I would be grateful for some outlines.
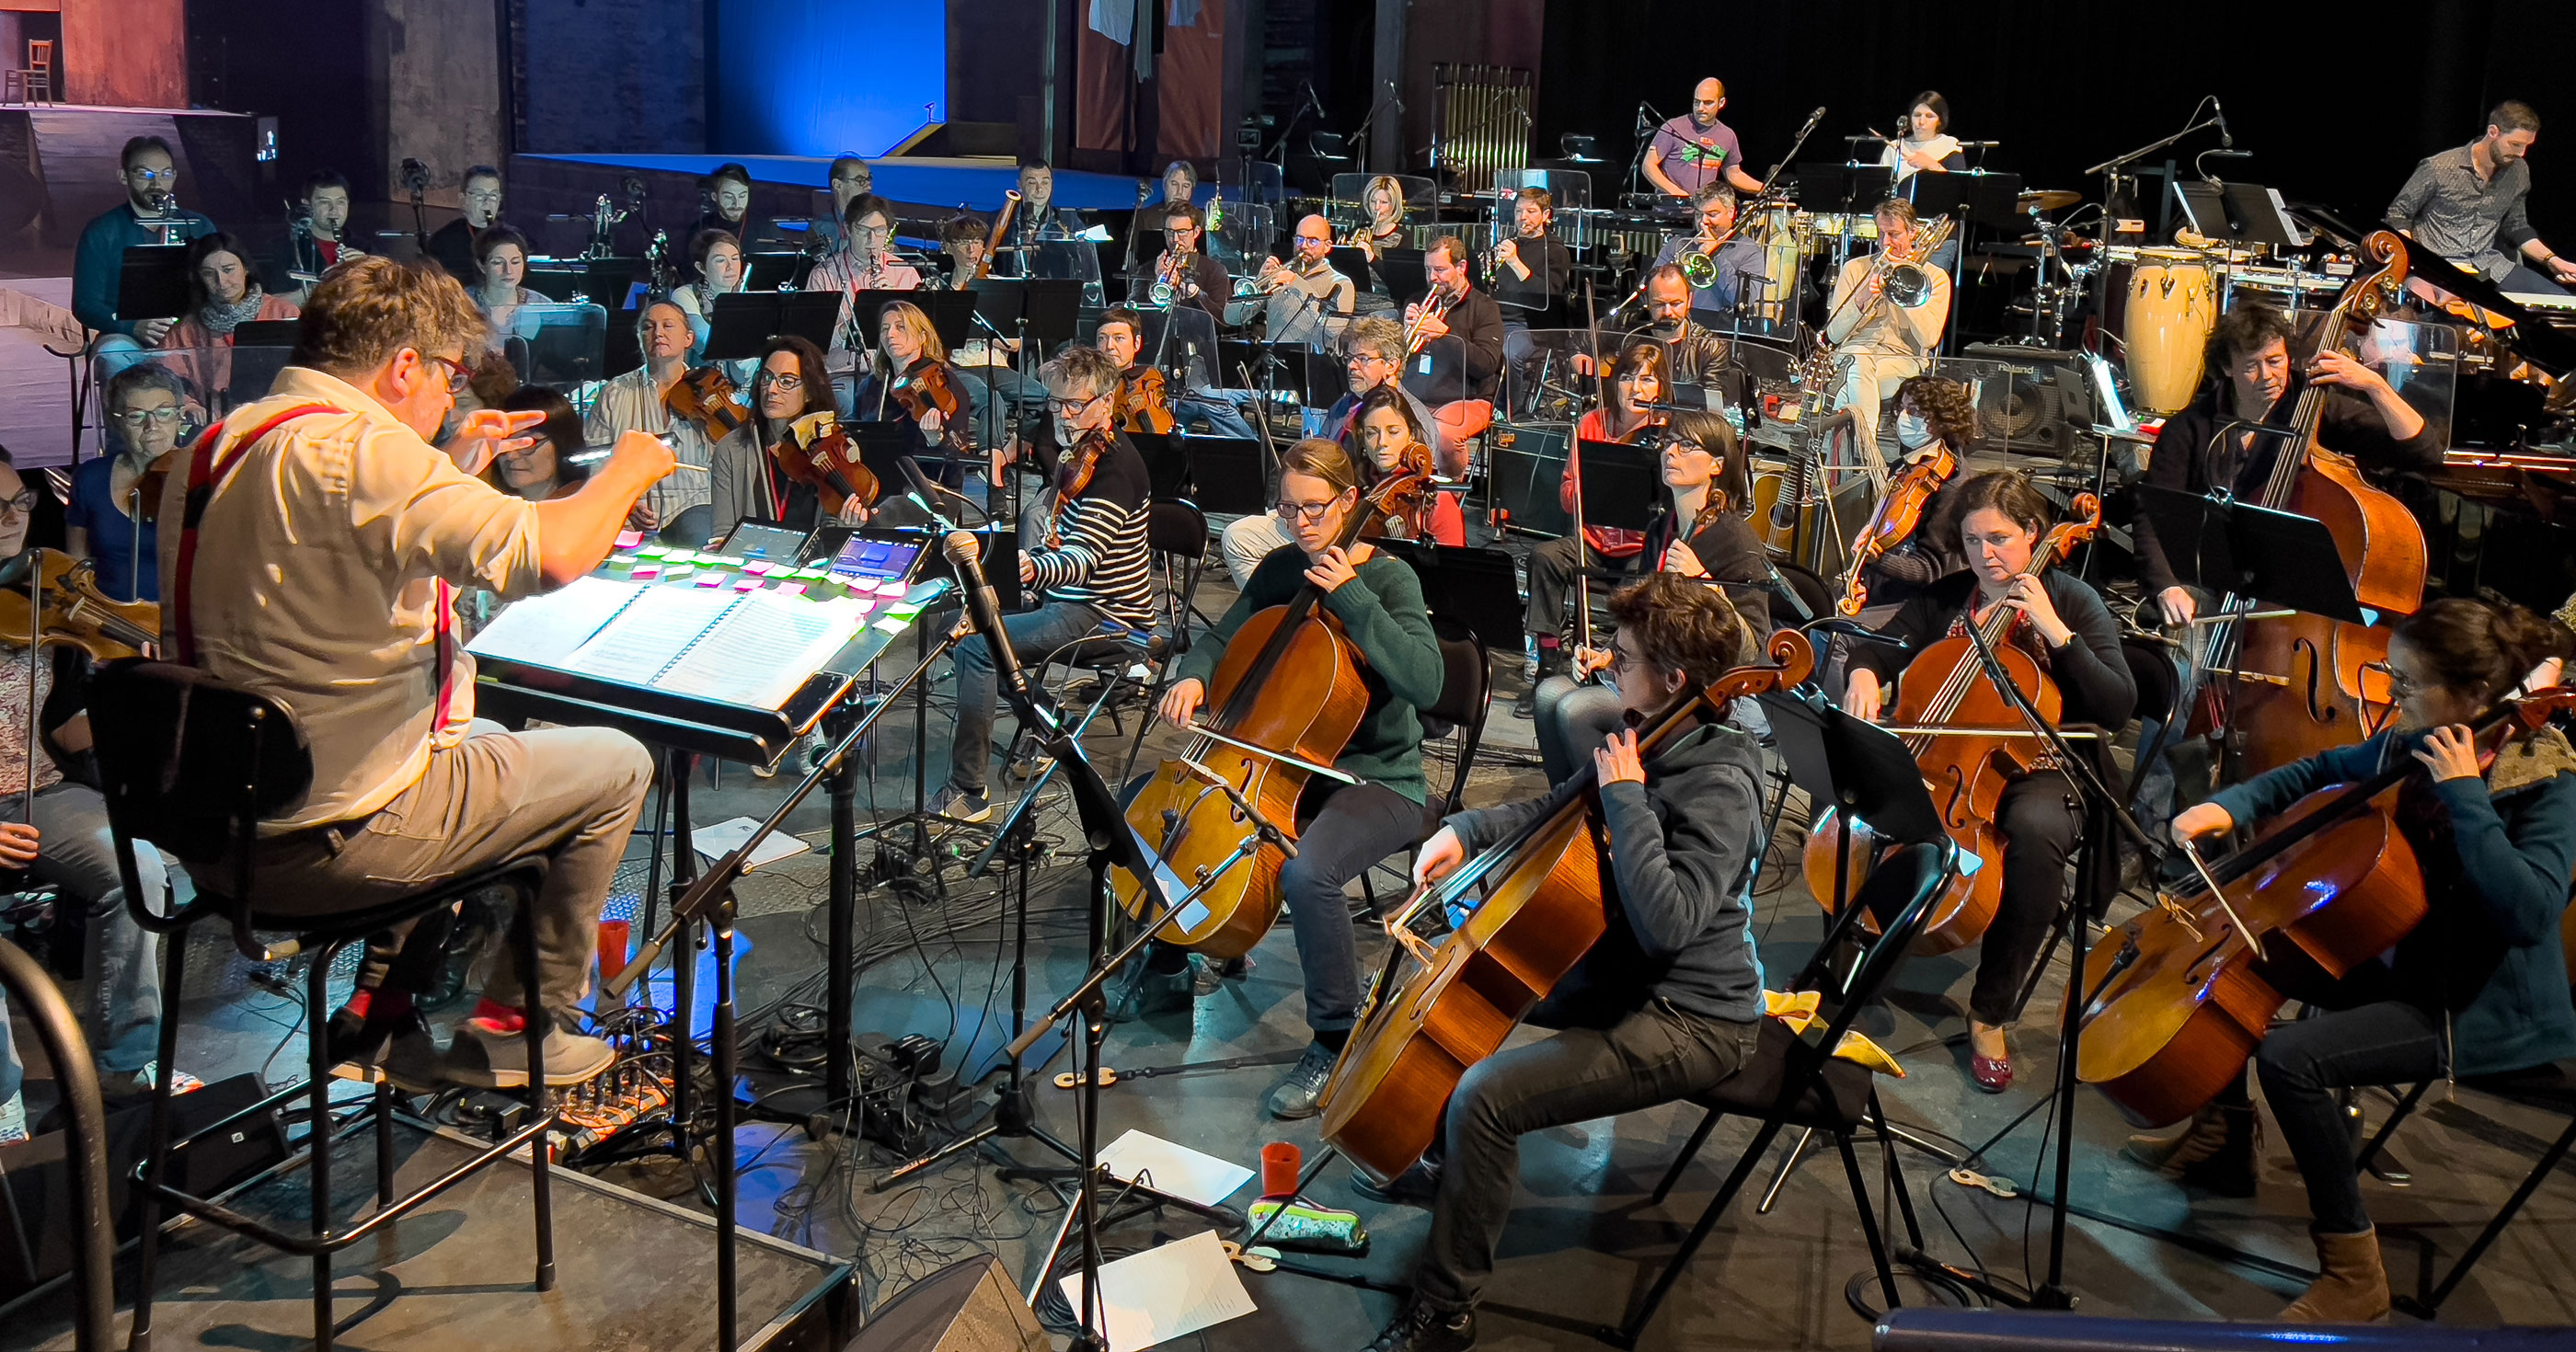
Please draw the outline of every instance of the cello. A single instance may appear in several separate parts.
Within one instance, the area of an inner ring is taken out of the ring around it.
[[[2304,614],[2213,623],[2184,680],[2184,697],[2193,709],[2190,732],[2227,728],[2231,782],[2365,738],[2395,710],[2385,675],[2363,669],[2386,658],[2390,630]],[[2426,573],[2426,546],[2421,525],[2400,499],[2365,482],[2351,459],[2323,448],[2317,438],[2330,389],[2310,382],[2302,388],[2285,445],[2263,486],[2258,505],[2317,519],[2329,528],[2359,605],[2382,615],[2407,615],[2421,603]],[[2317,348],[2344,350],[2401,294],[2408,267],[2401,240],[2382,230],[2365,240],[2365,253],[2381,267],[2351,283],[2322,321]],[[2215,612],[2224,615],[2251,610],[2251,599],[2230,594]],[[2231,689],[2209,683],[2211,676],[2227,677]]]
[[[1982,937],[2001,901],[2003,841],[1994,821],[2006,783],[2034,768],[2038,744],[2021,734],[2020,704],[1993,687],[1974,639],[1955,631],[1917,654],[1904,670],[1892,719],[1898,726],[1970,728],[1976,732],[1910,734],[1904,738],[1941,813],[1944,829],[1961,853],[1977,856],[1982,866],[1954,873],[1934,906],[1914,951],[1929,954],[1953,951]],[[1847,884],[1855,889],[1881,851],[1871,828],[1826,808],[1811,822],[1803,857],[1804,879],[1821,906],[1833,906],[1838,851],[1848,851]],[[2008,641],[2019,612],[1999,601],[1973,622],[2027,704],[2054,727],[2061,707],[2058,689],[2029,654]],[[2075,518],[2053,526],[2034,547],[2023,573],[2035,576],[2100,528],[2100,501],[2087,492],[2073,499]]]
[[[1919,528],[1929,500],[1957,472],[1958,458],[1946,444],[1936,444],[1934,453],[1906,467],[1894,480],[1853,544],[1851,560],[1843,577],[1835,610],[1845,617],[1857,616],[1867,603],[1868,587],[1862,576],[1866,565],[1901,545]]]
[[[2358,784],[2323,787],[2294,802],[2241,849],[2203,866],[2203,886],[2197,892],[2167,896],[2119,930],[2119,943],[2094,946],[2079,985],[2070,983],[2069,998],[2083,997],[2077,1078],[2100,1089],[2132,1123],[2153,1128],[2191,1116],[2240,1075],[2282,1004],[2320,980],[2337,980],[2405,938],[2429,914],[2425,880],[2412,847],[2392,817],[2391,791],[2421,766],[2401,753],[2388,768]],[[2478,737],[2500,727],[2528,731],[2576,707],[2576,688],[2562,686],[2491,706],[2470,725]]]
[[[1205,886],[1161,931],[1166,941],[1222,959],[1245,954],[1273,927],[1283,903],[1276,883],[1286,854],[1265,838],[1257,842],[1229,795],[1202,782],[1202,767],[1223,776],[1266,820],[1294,839],[1296,805],[1315,767],[1330,767],[1359,727],[1369,700],[1358,649],[1319,605],[1323,592],[1309,582],[1286,604],[1259,611],[1242,622],[1213,674],[1205,707],[1217,712],[1194,726],[1191,747],[1177,759],[1164,761],[1130,805],[1125,818],[1183,880]],[[1336,543],[1347,550],[1371,522],[1404,513],[1428,484],[1419,476],[1399,472],[1378,481],[1351,514]],[[1129,916],[1143,917],[1147,890],[1130,884],[1119,899]]]
[[[1468,1069],[1499,1049],[1515,1025],[1575,966],[1609,928],[1607,857],[1599,826],[1595,768],[1589,765],[1551,795],[1550,807],[1505,840],[1437,882],[1422,885],[1386,928],[1398,940],[1362,1002],[1360,1018],[1322,1095],[1323,1137],[1381,1181],[1400,1175],[1426,1150],[1448,1099]],[[1802,634],[1786,629],[1774,633],[1766,652],[1775,665],[1737,667],[1639,733],[1641,755],[1697,727],[1704,712],[1714,718],[1732,700],[1794,685],[1808,676],[1814,655]],[[1471,905],[1473,910],[1433,950],[1411,932],[1412,917]],[[1394,978],[1408,955],[1418,965],[1399,982]],[[1482,884],[1483,900],[1469,899]]]

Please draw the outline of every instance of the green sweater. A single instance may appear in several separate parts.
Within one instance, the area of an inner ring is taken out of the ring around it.
[[[1445,678],[1445,665],[1427,614],[1418,579],[1408,565],[1382,552],[1356,568],[1357,580],[1323,596],[1320,607],[1338,620],[1363,659],[1362,675],[1370,698],[1359,726],[1334,765],[1343,772],[1385,785],[1417,803],[1426,802],[1427,788],[1421,761],[1422,729],[1415,710],[1438,701]],[[1197,679],[1208,686],[1232,636],[1258,611],[1290,602],[1303,585],[1308,561],[1300,548],[1274,550],[1255,570],[1235,603],[1182,659],[1177,679]]]

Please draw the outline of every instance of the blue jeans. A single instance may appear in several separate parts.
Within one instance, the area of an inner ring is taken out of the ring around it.
[[[83,968],[87,990],[74,1006],[101,1073],[114,1074],[138,1072],[155,1058],[162,1002],[159,938],[142,929],[128,913],[102,797],[88,786],[65,783],[40,791],[33,800],[33,821],[39,830],[40,848],[32,872],[86,910],[90,936]],[[137,877],[158,910],[165,880],[175,888],[174,905],[193,900],[193,883],[185,872],[170,873],[154,847],[136,842]],[[7,1019],[0,1017],[0,1103],[19,1092],[24,1065],[12,1043]]]
[[[1241,411],[1244,405],[1258,405],[1260,391],[1252,390],[1202,387],[1174,401],[1174,415],[1185,421],[1193,415],[1205,418],[1214,434],[1219,436],[1257,440],[1259,435]]]
[[[1304,980],[1308,1026],[1318,1032],[1344,1032],[1355,1026],[1361,991],[1354,929],[1344,891],[1349,883],[1378,861],[1427,838],[1425,807],[1381,784],[1364,782],[1334,789],[1300,832],[1298,856],[1282,865],[1279,890],[1289,913]]]
[[[2280,1025],[2266,1036],[2254,1059],[2263,1090],[2306,1184],[2315,1231],[2328,1234],[2355,1234],[2370,1228],[2357,1176],[2355,1149],[2338,1093],[2341,1088],[2418,1081],[2440,1076],[2449,1061],[2442,1015],[2401,1001],[2380,1001]]]
[[[957,720],[951,755],[950,786],[981,798],[990,757],[998,679],[991,652],[980,633],[960,642],[952,657],[957,677]],[[1102,632],[1103,615],[1086,603],[1052,602],[1035,610],[1002,617],[1005,631],[1023,670],[1033,680],[1050,654]]]

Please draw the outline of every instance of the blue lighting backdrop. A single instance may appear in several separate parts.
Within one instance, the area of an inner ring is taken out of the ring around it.
[[[847,151],[871,157],[884,154],[927,123],[945,119],[946,23],[943,6],[903,0],[715,0],[719,61],[711,146],[728,155],[830,156]]]

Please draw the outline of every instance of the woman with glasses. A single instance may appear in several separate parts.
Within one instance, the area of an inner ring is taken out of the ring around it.
[[[1230,640],[1257,612],[1287,604],[1308,584],[1322,591],[1321,610],[1337,621],[1361,658],[1368,700],[1358,727],[1333,766],[1358,782],[1346,784],[1314,775],[1299,806],[1299,850],[1279,872],[1278,889],[1290,914],[1303,972],[1310,1045],[1265,1100],[1272,1117],[1294,1120],[1314,1115],[1325,1082],[1356,1021],[1360,994],[1356,949],[1343,889],[1372,864],[1424,838],[1427,785],[1422,767],[1419,710],[1438,701],[1446,677],[1440,647],[1430,623],[1418,578],[1409,565],[1359,541],[1345,549],[1338,543],[1362,500],[1361,472],[1355,459],[1332,441],[1307,438],[1283,454],[1277,511],[1294,541],[1264,558],[1237,600],[1182,660],[1157,714],[1175,727],[1196,719]],[[1184,951],[1159,944],[1126,998],[1139,1016],[1190,1006],[1198,986]]]
[[[835,414],[832,388],[821,351],[805,339],[791,335],[771,337],[763,352],[751,396],[752,419],[713,447],[710,489],[713,509],[709,539],[721,539],[746,518],[781,522],[793,529],[810,530],[823,518],[816,489],[789,476],[777,463],[771,451],[783,444],[805,445],[834,428]],[[853,497],[841,513],[841,521],[855,525],[868,519],[866,506]]]
[[[158,600],[157,530],[149,518],[157,514],[158,503],[137,505],[136,494],[145,472],[180,445],[189,429],[185,387],[177,376],[161,365],[145,364],[127,368],[109,381],[102,401],[115,454],[82,461],[72,474],[71,499],[65,510],[67,553],[94,562],[99,587],[114,600]]]
[[[2220,792],[2174,817],[2173,834],[2184,841],[2239,832],[2327,785],[2360,782],[2394,766],[2407,769],[2392,815],[2423,873],[2430,914],[2396,947],[2308,1000],[2312,1017],[2274,1026],[2251,1060],[2307,1192],[2320,1275],[2277,1319],[2299,1322],[2369,1321],[2387,1315],[2392,1300],[2357,1173],[2354,1135],[2339,1093],[2347,1087],[2552,1071],[2553,1064],[2576,1054],[2576,1028],[2561,928],[2576,860],[2576,749],[2554,725],[2475,735],[2469,725],[2484,708],[2512,694],[2536,666],[2576,651],[2567,630],[2518,605],[2444,597],[2396,622],[2386,666],[2399,713],[2394,725],[2360,743],[2290,764]],[[2241,1078],[2174,1140],[2133,1139],[2130,1156],[2222,1194],[2251,1197],[2255,1190],[2254,1110]]]
[[[191,300],[188,312],[163,336],[160,346],[177,354],[171,359],[195,386],[219,406],[231,403],[231,352],[237,327],[244,322],[292,319],[301,314],[297,304],[265,292],[241,243],[228,233],[217,232],[193,239],[186,252]],[[244,399],[264,396],[266,376],[259,376],[260,388],[243,391]]]
[[[527,437],[527,444],[498,453],[482,477],[492,486],[530,501],[544,501],[571,495],[588,479],[588,468],[570,459],[586,445],[581,415],[561,393],[541,386],[525,386],[504,397],[497,406],[504,412],[539,412],[545,418]]]

